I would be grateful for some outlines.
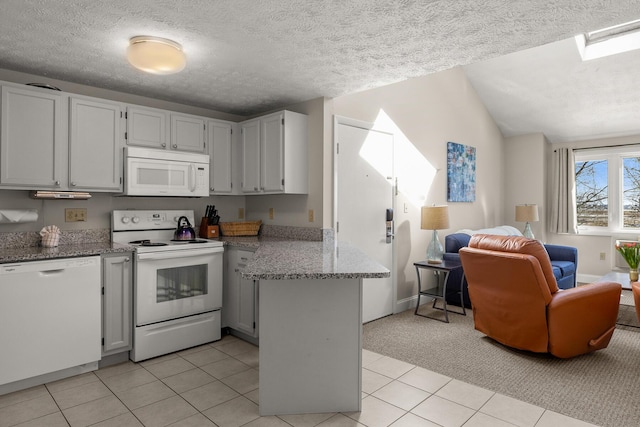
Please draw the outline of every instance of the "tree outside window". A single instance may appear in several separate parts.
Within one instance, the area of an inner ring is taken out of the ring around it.
[[[578,227],[584,231],[592,230],[597,231],[640,231],[640,151],[637,146],[620,147],[585,150],[579,150],[575,155],[575,190]]]
[[[592,161],[576,161],[576,198],[577,218],[578,226],[604,227],[608,226],[608,160],[594,160]]]

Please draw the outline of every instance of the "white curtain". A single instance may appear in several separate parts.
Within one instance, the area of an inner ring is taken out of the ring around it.
[[[575,190],[575,160],[573,150],[566,148],[560,148],[553,151],[551,186],[551,208],[549,226],[549,231],[555,233],[564,233],[577,234],[577,220]]]

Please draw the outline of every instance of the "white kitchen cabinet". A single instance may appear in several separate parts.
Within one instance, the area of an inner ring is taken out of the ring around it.
[[[223,295],[224,299],[223,306],[223,312],[224,324],[230,328],[254,338],[258,338],[258,287],[256,282],[252,280],[242,279],[240,271],[253,258],[254,252],[232,247],[225,251],[227,258]]]
[[[172,112],[165,110],[139,106],[129,105],[126,109],[127,130],[126,135],[126,144],[134,146],[141,146],[149,148],[166,149],[203,153],[206,151],[205,117]]]
[[[261,192],[260,171],[260,167],[261,163],[260,158],[260,119],[245,122],[241,124],[241,158],[242,180],[241,188],[243,193],[256,193]]]
[[[171,121],[171,149],[201,153],[205,153],[206,149],[205,132],[205,119],[202,117],[175,113],[171,113],[170,117]]]
[[[2,108],[0,150],[0,185],[7,188],[22,189],[39,189],[120,192],[122,188],[122,171],[120,150],[122,134],[121,127],[121,105],[115,102],[80,96],[70,96],[62,92],[39,88],[2,85]]]
[[[68,131],[67,126],[67,107],[68,97],[63,93],[51,90],[26,86],[22,87],[8,86],[2,85],[2,92],[0,147],[0,185],[13,188],[35,188],[57,189],[66,184],[67,178]]]
[[[210,194],[234,194],[233,181],[233,151],[234,147],[233,140],[233,132],[235,124],[229,122],[217,120],[207,120],[207,139],[209,147],[210,163]]]
[[[169,124],[169,112],[158,109],[130,105],[126,107],[126,141],[127,145],[141,146],[151,148],[166,149],[169,144],[169,134],[168,130]]]
[[[103,312],[102,321],[102,352],[103,356],[130,350],[132,348],[133,310],[132,298],[133,294],[132,253],[120,254],[102,255],[102,308]]]
[[[281,193],[304,194],[308,193],[308,156],[307,115],[287,111],[283,111],[241,123],[242,141],[241,145],[242,149],[241,163],[242,167],[242,191],[246,193],[277,194]]]
[[[110,191],[118,192],[122,191],[122,164],[121,147],[122,133],[121,129],[122,107],[120,103],[81,97],[70,97],[69,160],[69,171],[68,188],[72,190]]]

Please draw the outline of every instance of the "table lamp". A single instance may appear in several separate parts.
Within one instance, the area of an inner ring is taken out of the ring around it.
[[[443,248],[439,240],[437,230],[449,228],[448,206],[423,206],[421,210],[421,229],[428,230],[433,230],[432,238],[427,249],[427,262],[431,264],[438,264],[442,263],[443,257]]]
[[[534,235],[531,229],[530,222],[537,222],[539,219],[538,212],[538,208],[536,204],[525,204],[523,205],[516,205],[516,211],[515,218],[516,222],[526,222],[523,234],[526,238],[534,239]]]

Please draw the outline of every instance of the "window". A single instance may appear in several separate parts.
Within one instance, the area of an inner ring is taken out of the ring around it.
[[[623,232],[635,231],[640,232],[640,146],[627,146],[623,147],[575,150],[576,203],[578,227],[581,232]]]

